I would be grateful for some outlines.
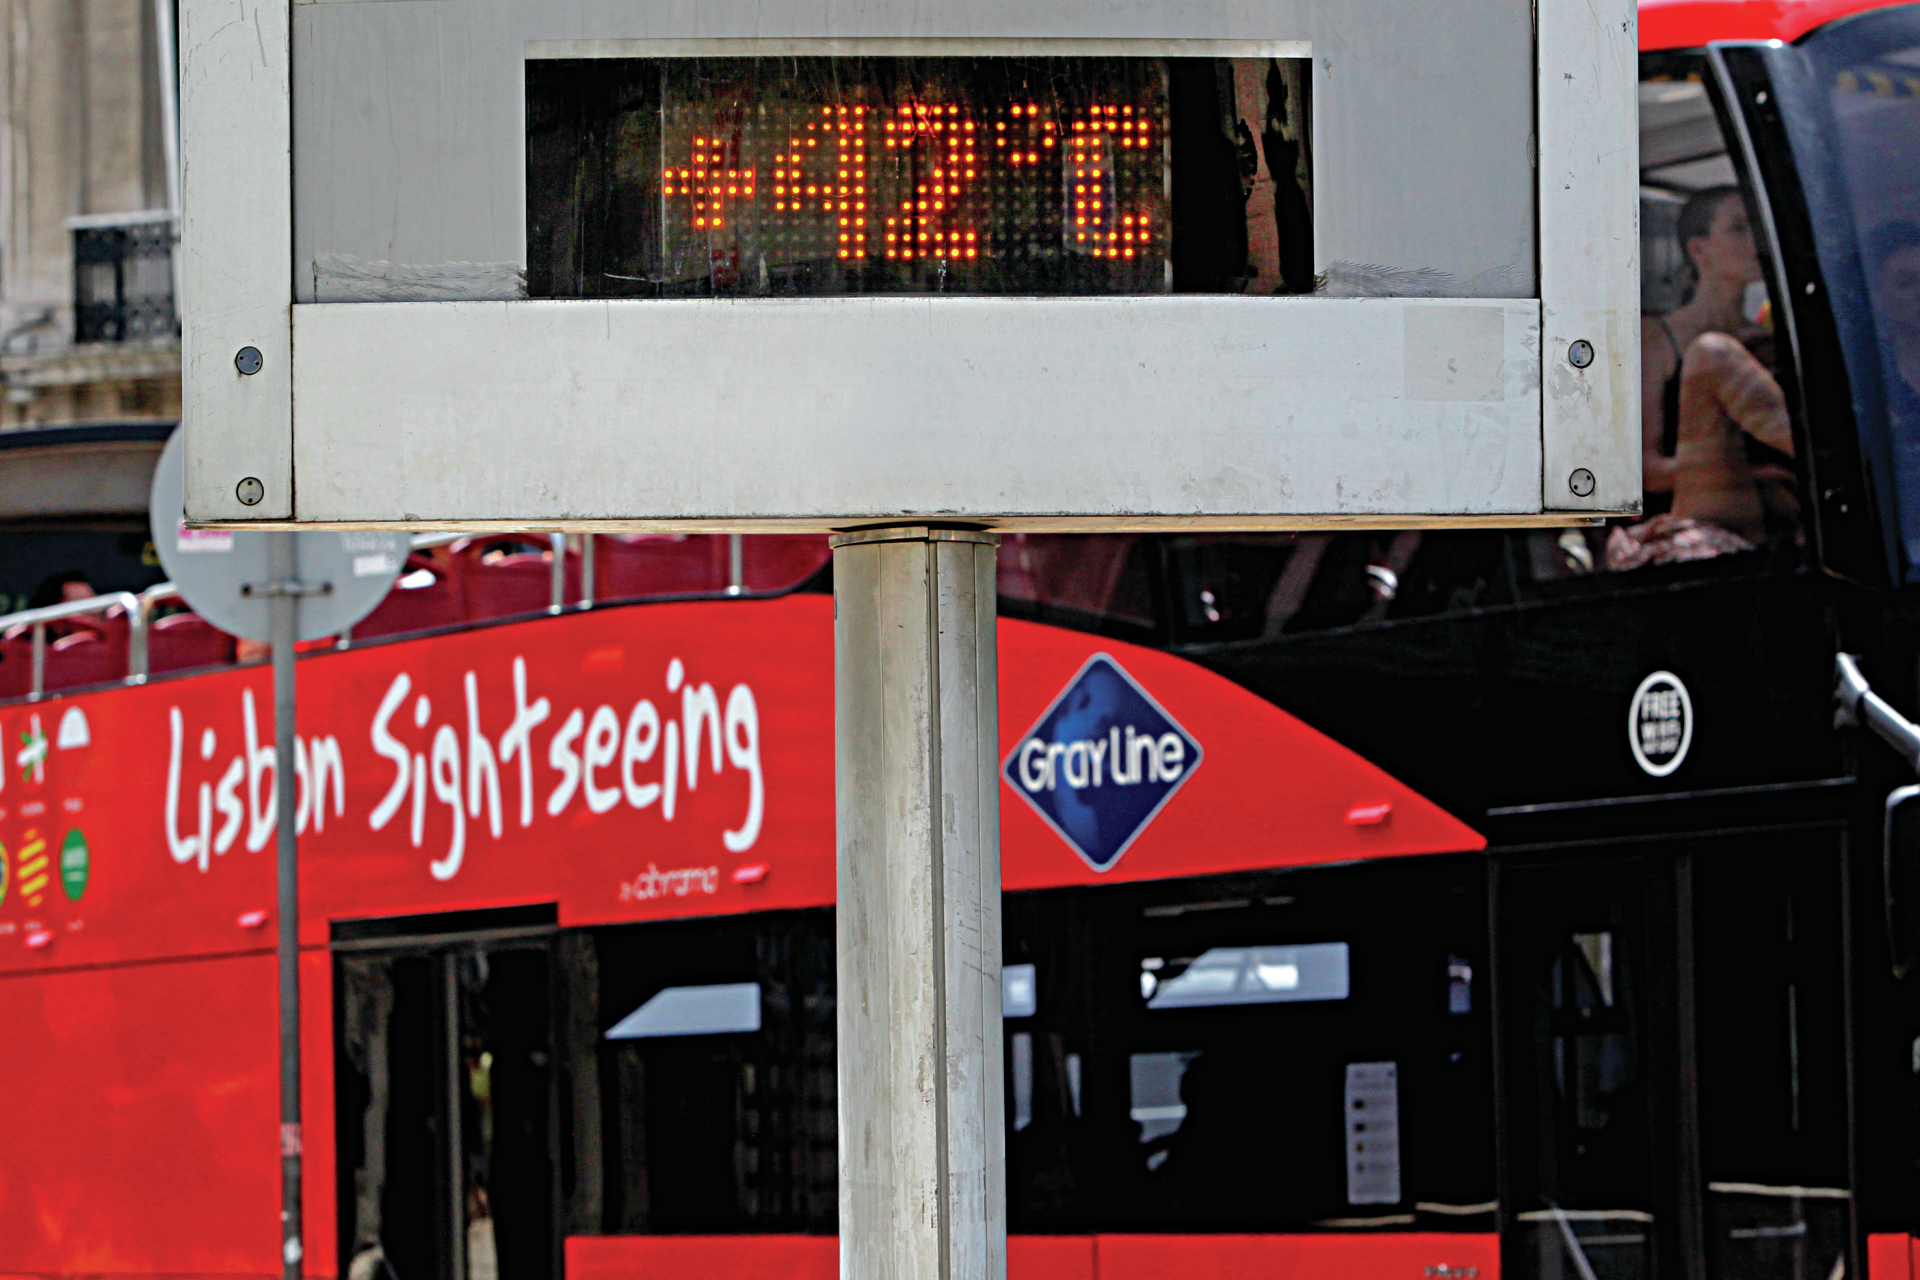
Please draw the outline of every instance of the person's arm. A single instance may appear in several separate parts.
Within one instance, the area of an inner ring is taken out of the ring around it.
[[[1687,349],[1681,381],[1682,424],[1692,426],[1700,399],[1711,400],[1742,432],[1791,457],[1794,453],[1794,442],[1785,397],[1773,375],[1736,339],[1720,331],[1701,334]]]
[[[1665,430],[1663,396],[1664,385],[1673,370],[1674,355],[1657,316],[1643,317],[1641,362],[1642,382],[1643,489],[1651,494],[1672,492],[1674,479],[1674,459],[1661,451]]]

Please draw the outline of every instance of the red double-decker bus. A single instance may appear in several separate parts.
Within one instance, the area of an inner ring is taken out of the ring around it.
[[[1000,556],[1009,1274],[1017,1280],[1133,1280],[1153,1276],[1910,1278],[1920,1054],[1900,844],[1883,845],[1883,798],[1910,775],[1895,753],[1832,720],[1835,655],[1851,652],[1895,706],[1920,705],[1920,542],[1912,464],[1920,428],[1920,7],[1679,0],[1640,9],[1648,519],[1570,530],[1008,537]],[[302,660],[299,765],[307,1271],[370,1280],[714,1275],[822,1279],[837,1274],[831,604],[823,540],[598,538],[582,547],[503,537],[422,544],[390,601],[349,639]],[[69,568],[118,596],[7,620],[0,662],[0,1275],[269,1275],[279,1270],[272,842],[275,793],[267,670],[170,600],[126,518],[1,530],[10,594]],[[111,427],[16,437],[83,462]]]

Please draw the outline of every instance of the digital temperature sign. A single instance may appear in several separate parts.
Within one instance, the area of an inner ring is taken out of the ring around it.
[[[1278,259],[1283,227],[1311,253],[1305,62],[1269,59],[1059,58],[556,58],[528,62],[528,293],[549,298],[939,292],[987,294],[1156,294],[1183,288],[1243,292],[1271,257],[1267,293],[1287,286]],[[1285,156],[1261,154],[1277,137]]]

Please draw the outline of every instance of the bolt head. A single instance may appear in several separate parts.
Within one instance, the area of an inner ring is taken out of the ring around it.
[[[236,354],[234,360],[235,366],[240,374],[250,376],[259,372],[263,365],[263,356],[257,347],[249,345],[241,348]]]
[[[1582,369],[1589,367],[1593,362],[1595,355],[1595,349],[1589,341],[1583,339],[1574,341],[1568,349],[1567,358],[1574,367]]]
[[[1594,473],[1586,468],[1578,468],[1572,472],[1569,478],[1569,490],[1577,497],[1585,498],[1594,494],[1597,482]]]
[[[243,505],[250,506],[256,505],[264,499],[264,484],[257,478],[249,476],[241,480],[236,487],[236,496]]]

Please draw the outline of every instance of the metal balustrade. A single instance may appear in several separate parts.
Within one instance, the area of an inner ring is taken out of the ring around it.
[[[114,343],[171,338],[177,333],[173,259],[176,238],[174,217],[163,210],[138,213],[82,216],[68,220],[73,242],[75,342],[80,343]]]

